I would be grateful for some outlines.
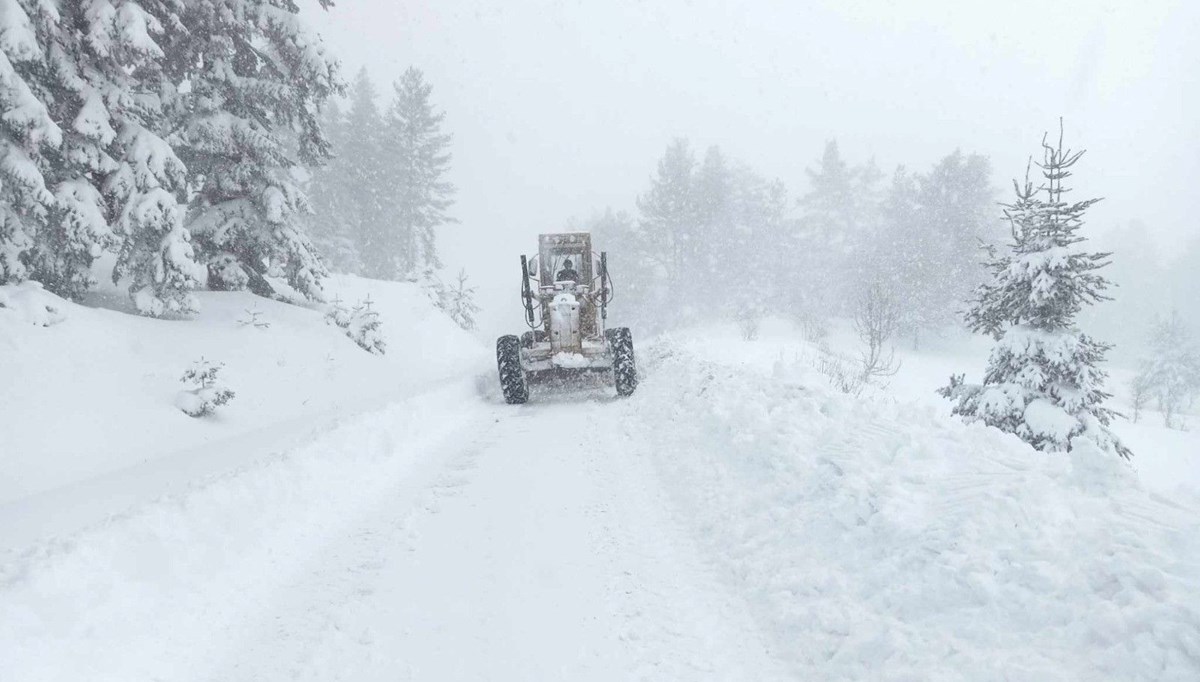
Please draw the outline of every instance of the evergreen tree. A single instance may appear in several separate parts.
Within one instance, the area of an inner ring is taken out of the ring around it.
[[[804,259],[799,265],[808,280],[804,285],[811,295],[802,314],[847,312],[861,283],[873,279],[869,275],[870,263],[863,259],[878,231],[878,183],[883,178],[873,161],[861,167],[852,167],[842,158],[835,140],[827,142],[818,167],[806,170],[810,183],[810,191],[800,199],[799,204],[803,210],[800,250]]]
[[[345,197],[342,215],[330,217],[335,221],[345,221],[345,229],[354,241],[361,268],[358,272],[369,277],[385,279],[390,277],[391,255],[395,247],[389,231],[397,218],[395,175],[388,165],[397,163],[388,147],[393,142],[388,139],[383,116],[378,107],[378,91],[365,68],[357,74],[351,86],[342,145],[336,150],[339,157],[335,169],[345,181]]]
[[[194,308],[190,292],[198,280],[186,231],[181,227],[177,197],[183,186],[183,167],[156,130],[162,128],[160,44],[165,25],[175,26],[179,19],[172,6],[154,2],[92,0],[86,3],[65,3],[57,9],[46,3],[31,3],[33,15],[25,14],[18,2],[5,3],[6,41],[18,63],[26,65],[34,87],[26,92],[12,83],[10,93],[29,92],[37,101],[5,114],[28,130],[27,140],[45,139],[29,116],[43,116],[56,122],[53,145],[33,157],[25,150],[29,168],[16,161],[3,164],[7,171],[25,174],[24,183],[11,182],[10,191],[33,188],[31,170],[36,167],[41,184],[49,193],[36,208],[28,197],[14,196],[4,202],[6,208],[33,219],[14,231],[15,220],[4,220],[12,236],[0,239],[21,245],[19,276],[32,276],[60,295],[79,298],[94,282],[90,267],[103,250],[120,248],[114,278],[127,276],[137,308],[145,313],[187,312]],[[11,260],[0,256],[6,271]]]
[[[22,281],[30,276],[29,264],[36,239],[53,206],[54,198],[44,176],[47,154],[61,145],[63,132],[46,107],[48,84],[44,76],[49,57],[46,35],[57,28],[52,8],[38,3],[0,0],[0,144],[0,284]],[[32,13],[27,13],[26,6],[32,7]]]
[[[687,255],[693,251],[692,241],[697,218],[693,190],[695,160],[686,139],[678,138],[671,143],[658,163],[656,176],[652,178],[649,192],[639,197],[637,203],[640,215],[639,224],[639,241],[644,256],[655,269],[659,279],[672,289],[681,284],[687,262]]]
[[[165,61],[170,84],[188,83],[187,91],[171,90],[170,113],[176,134],[169,140],[186,164],[195,195],[187,222],[207,269],[210,288],[248,288],[264,295],[287,296],[286,287],[310,299],[323,298],[321,281],[327,274],[303,229],[301,217],[309,208],[299,183],[306,166],[317,166],[329,157],[329,147],[318,118],[320,103],[341,89],[332,62],[317,39],[304,31],[293,3],[276,0],[196,0],[183,5],[180,24],[169,32]]]
[[[203,271],[196,263],[189,233],[183,226],[184,209],[179,200],[185,193],[186,170],[170,145],[159,134],[166,126],[161,93],[167,81],[162,67],[164,51],[159,42],[180,19],[172,3],[144,2],[157,16],[132,1],[114,5],[107,0],[95,0],[86,7],[73,6],[64,17],[73,26],[86,27],[83,49],[86,79],[90,81],[78,94],[83,103],[72,127],[76,134],[69,139],[68,162],[61,167],[73,176],[61,185],[57,193],[70,199],[59,215],[59,224],[71,229],[62,232],[57,255],[73,255],[77,270],[59,273],[81,285],[102,245],[103,231],[96,223],[102,213],[98,193],[89,193],[83,178],[104,178],[100,189],[108,204],[115,236],[120,243],[113,281],[126,280],[135,305],[142,314],[191,313],[197,307],[191,292],[202,281]]]
[[[330,162],[314,171],[308,187],[308,193],[313,211],[307,221],[310,226],[309,232],[318,251],[333,270],[345,273],[363,273],[363,266],[357,239],[360,230],[361,186],[355,184],[355,176],[362,166],[355,163],[355,156],[347,151],[353,132],[337,102],[330,100],[322,111],[322,124],[328,135],[333,155]]]
[[[878,273],[879,286],[891,293],[897,307],[897,323],[900,332],[912,336],[914,346],[918,345],[921,332],[929,325],[928,312],[930,305],[927,295],[927,284],[936,273],[936,266],[927,256],[933,251],[930,242],[932,236],[922,219],[919,197],[919,177],[900,165],[894,173],[891,184],[881,207],[881,237],[870,246],[866,256],[872,269]]]
[[[722,257],[737,251],[740,241],[735,220],[735,178],[726,158],[717,145],[708,148],[692,182],[694,222],[682,246],[682,266],[695,284],[692,291],[696,296],[710,300],[717,299],[730,283],[730,274],[721,264]]]
[[[961,304],[984,279],[987,273],[978,262],[980,246],[998,243],[1002,238],[998,229],[1000,222],[991,217],[993,191],[990,185],[990,165],[986,157],[976,154],[966,155],[957,150],[937,162],[929,172],[920,178],[918,198],[923,226],[928,235],[922,242],[924,259],[926,263],[921,280],[924,302],[921,324],[927,328],[948,324],[956,315]]]
[[[468,278],[464,270],[459,270],[455,284],[448,289],[447,312],[454,321],[465,330],[471,331],[476,329],[476,318],[480,308],[474,301],[477,288],[467,285]]]
[[[396,203],[392,232],[383,238],[389,247],[381,252],[390,260],[383,265],[383,276],[395,279],[413,278],[421,269],[441,268],[436,246],[436,230],[444,225],[456,222],[447,212],[452,205],[455,188],[446,178],[452,156],[448,151],[452,137],[441,129],[446,114],[435,110],[431,100],[432,86],[426,82],[420,70],[410,66],[394,86],[395,95],[386,120],[389,153],[394,157],[389,164],[395,167],[394,188]]]
[[[1155,400],[1168,428],[1182,428],[1178,418],[1182,409],[1191,405],[1200,387],[1200,360],[1189,333],[1178,313],[1173,311],[1170,316],[1157,321],[1152,329],[1149,356],[1142,361],[1135,385],[1144,389],[1147,395]]]
[[[921,333],[948,324],[956,318],[960,305],[984,279],[986,272],[977,261],[980,247],[1000,241],[995,221],[987,215],[991,203],[990,168],[987,158],[977,155],[965,155],[957,150],[936,163],[927,174],[913,175],[901,166],[894,175],[891,187],[881,205],[880,233],[867,248],[872,272],[878,272],[880,281],[887,284],[900,306],[900,327],[918,346]]]
[[[966,321],[973,331],[989,334],[997,340],[981,385],[966,385],[959,374],[940,393],[955,400],[954,413],[1014,433],[1041,451],[1069,451],[1078,437],[1090,438],[1102,449],[1129,458],[1130,452],[1107,428],[1115,413],[1102,405],[1109,396],[1102,388],[1107,375],[1100,367],[1109,346],[1077,330],[1073,321],[1083,307],[1106,299],[1107,280],[1096,271],[1107,264],[1108,253],[1086,252],[1081,246],[1084,214],[1098,199],[1067,203],[1065,181],[1083,153],[1063,149],[1061,135],[1056,147],[1043,140],[1042,184],[1035,189],[1027,174],[1024,184],[1013,183],[1017,199],[1004,210],[1012,231],[1012,243],[1006,254],[993,249],[987,264],[992,280],[980,286]]]

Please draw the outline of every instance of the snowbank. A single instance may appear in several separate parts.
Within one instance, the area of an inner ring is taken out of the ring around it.
[[[323,309],[277,303],[242,292],[200,292],[201,314],[190,320],[157,320],[107,309],[86,307],[61,300],[30,284],[0,288],[0,376],[5,378],[0,400],[0,516],[7,521],[5,532],[14,532],[15,517],[51,524],[64,513],[46,495],[57,491],[59,498],[119,496],[152,478],[148,495],[285,445],[296,438],[334,420],[425,390],[448,377],[458,377],[491,359],[486,347],[434,308],[416,285],[336,276],[328,287],[350,305],[370,294],[389,343],[386,356],[368,354],[323,318]],[[211,416],[195,419],[176,407],[182,373],[200,358],[224,365],[220,378],[237,396]]]
[[[263,636],[262,626],[250,617],[273,612],[274,601],[302,579],[312,556],[340,537],[402,480],[415,475],[439,444],[487,406],[476,399],[470,381],[462,381],[366,415],[351,417],[305,444],[278,455],[244,463],[232,471],[198,480],[187,489],[158,498],[71,535],[69,541],[36,543],[0,563],[0,678],[7,680],[82,680],[227,679],[211,672],[225,664],[231,645]],[[275,659],[272,666],[283,676],[298,662]]]
[[[1196,511],[1144,492],[1132,471],[1118,461],[1079,451],[1072,457],[1036,452],[1014,437],[986,427],[963,425],[932,406],[897,401],[884,395],[857,399],[832,391],[807,362],[777,361],[773,376],[747,366],[714,363],[701,344],[664,343],[642,352],[644,380],[627,409],[631,427],[646,443],[683,521],[718,562],[726,578],[748,596],[764,631],[777,633],[777,646],[804,679],[1051,679],[1200,680],[1200,518]]]

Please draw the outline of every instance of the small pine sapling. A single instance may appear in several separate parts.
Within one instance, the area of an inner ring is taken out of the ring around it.
[[[255,307],[244,310],[245,316],[237,320],[239,327],[251,327],[259,329],[266,329],[270,327],[270,323],[261,319],[261,312]]]
[[[332,324],[343,330],[345,335],[366,351],[378,355],[383,355],[386,351],[386,341],[382,333],[382,326],[379,314],[373,308],[373,303],[369,296],[351,308],[343,304],[340,298],[335,298],[325,317],[327,324]]]
[[[465,330],[470,331],[476,329],[476,317],[480,309],[474,301],[476,288],[467,284],[468,278],[463,268],[459,270],[456,284],[448,291],[449,305],[447,312],[456,323]]]
[[[202,417],[213,413],[217,407],[227,404],[235,395],[234,391],[223,385],[218,378],[218,373],[224,367],[223,363],[212,364],[203,358],[197,361],[182,375],[180,382],[192,387],[179,393],[176,400],[177,407],[191,417]]]

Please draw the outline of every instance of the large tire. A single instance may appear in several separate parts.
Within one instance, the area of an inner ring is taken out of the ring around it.
[[[497,341],[497,361],[499,378],[505,400],[509,404],[522,404],[528,401],[528,389],[525,375],[520,362],[521,339],[514,335],[501,336]]]
[[[631,332],[628,328],[618,327],[606,331],[605,336],[608,343],[610,352],[613,357],[613,365],[614,381],[618,396],[630,396],[637,387],[638,379],[634,355],[634,350]]]

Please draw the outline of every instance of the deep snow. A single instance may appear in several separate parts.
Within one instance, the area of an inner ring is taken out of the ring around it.
[[[71,372],[27,373],[1,395],[3,441],[28,448],[3,458],[4,473],[29,471],[39,484],[7,482],[11,500],[0,509],[8,550],[0,557],[0,655],[6,680],[522,679],[1197,679],[1200,675],[1200,515],[1188,490],[1151,486],[1119,462],[1082,452],[1069,456],[1037,454],[1011,436],[954,421],[931,391],[946,369],[971,371],[970,359],[937,352],[911,356],[888,390],[873,388],[857,398],[835,392],[811,366],[816,347],[788,324],[768,323],[759,342],[743,342],[732,327],[709,328],[638,344],[643,382],[633,398],[617,401],[606,386],[565,393],[538,390],[529,406],[506,406],[497,395],[489,348],[440,318],[412,288],[345,279],[345,299],[371,288],[391,343],[384,359],[365,353],[311,311],[232,294],[207,294],[197,322],[153,321],[65,304],[63,322],[42,328],[0,307],[0,341],[20,359],[50,358],[96,336],[94,363],[72,351]],[[240,394],[217,419],[190,420],[170,404],[178,375],[197,354],[227,362],[228,382]],[[77,411],[61,410],[58,430],[39,429],[61,395],[81,395]],[[270,329],[237,326],[243,307],[263,310]],[[145,370],[102,372],[102,358]]]
[[[332,294],[351,304],[370,295],[392,349],[384,356],[370,355],[324,320],[322,309],[273,302],[244,292],[197,292],[203,309],[193,320],[156,320],[109,309],[76,305],[41,291],[35,283],[2,288],[11,305],[0,307],[0,376],[6,380],[0,397],[0,512],[8,522],[0,525],[0,550],[49,532],[65,533],[134,502],[186,487],[194,478],[220,472],[245,460],[304,443],[342,419],[420,392],[487,360],[485,346],[432,307],[418,286],[338,276],[329,283]],[[183,372],[200,358],[225,365],[220,378],[237,393],[231,403],[202,420],[187,416],[176,406]],[[55,309],[56,322],[44,327],[46,303]]]

